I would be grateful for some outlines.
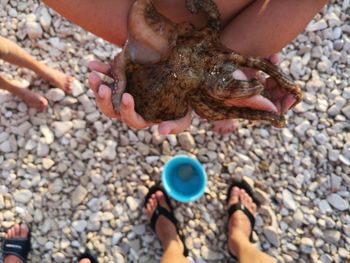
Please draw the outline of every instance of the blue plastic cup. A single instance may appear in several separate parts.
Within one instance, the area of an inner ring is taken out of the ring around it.
[[[199,161],[188,156],[184,155],[178,155],[168,160],[163,169],[161,177],[162,183],[165,190],[169,196],[180,202],[189,202],[194,201],[198,199],[204,194],[207,183],[207,175],[204,168]]]

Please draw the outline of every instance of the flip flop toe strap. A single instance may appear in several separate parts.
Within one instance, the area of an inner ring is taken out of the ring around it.
[[[5,239],[2,247],[3,259],[7,256],[12,255],[16,256],[22,260],[22,262],[26,262],[27,257],[30,250],[30,240],[27,238],[23,239],[18,238],[16,239]]]
[[[171,221],[175,226],[177,229],[177,221],[173,214],[166,209],[158,205],[153,214],[151,218],[151,227],[154,232],[156,232],[155,225],[156,227],[156,223],[160,215],[162,215]]]
[[[228,214],[229,218],[230,218],[232,214],[238,210],[241,210],[248,218],[250,222],[251,227],[250,240],[251,242],[252,240],[252,233],[254,228],[255,222],[255,218],[253,215],[244,204],[240,203],[236,203],[236,204],[231,205],[228,210]]]
[[[168,211],[167,209],[158,205],[151,218],[151,223],[150,225],[153,231],[156,232],[156,228],[155,230],[156,223],[160,215],[162,215],[172,222],[174,225],[182,243],[184,247],[183,255],[186,257],[188,256],[189,252],[186,246],[185,240],[184,236],[182,232],[178,227],[178,222],[173,213]]]

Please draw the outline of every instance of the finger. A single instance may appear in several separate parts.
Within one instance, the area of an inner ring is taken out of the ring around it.
[[[269,61],[274,64],[278,64],[280,61],[280,57],[278,53],[276,53],[272,54],[269,58]]]
[[[172,134],[176,134],[181,132],[190,126],[191,122],[191,110],[189,110],[187,114],[182,118],[177,120],[169,121],[165,121],[160,123],[158,127],[158,129],[159,133],[163,135]]]
[[[283,104],[281,108],[282,113],[284,113],[290,109],[294,104],[296,101],[295,97],[291,94],[288,94],[284,101],[283,100]]]
[[[111,76],[111,67],[110,65],[97,60],[89,62],[88,67],[91,71],[96,71],[105,74],[109,76]]]
[[[110,118],[119,118],[120,116],[114,109],[112,103],[112,92],[110,88],[105,85],[101,84],[103,85],[100,85],[97,92],[95,93],[96,97],[96,103],[101,112]]]
[[[251,108],[257,110],[262,110],[269,111],[278,112],[278,111],[275,105],[268,99],[260,95],[255,95],[250,97],[242,99],[234,99],[226,100],[225,103],[231,106],[240,107],[246,107]]]
[[[128,126],[136,129],[140,129],[148,127],[152,125],[152,123],[145,121],[140,115],[136,113],[134,107],[135,107],[133,98],[130,94],[126,93],[125,92],[122,96],[122,102],[120,108],[120,115],[123,122],[125,122]]]
[[[102,84],[102,80],[101,79],[95,72],[91,72],[88,77],[88,81],[90,89],[95,93],[97,93],[100,85]]]

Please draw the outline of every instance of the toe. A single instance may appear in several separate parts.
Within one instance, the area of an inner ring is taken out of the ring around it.
[[[246,199],[246,193],[244,189],[240,189],[240,194],[239,195],[240,199],[243,204],[246,204],[247,200]]]
[[[252,203],[251,207],[251,211],[255,217],[256,214],[257,208],[257,205],[254,203]]]
[[[160,205],[161,206],[167,209],[169,209],[168,205],[167,205],[165,197],[163,192],[159,191],[156,192],[157,199]]]
[[[8,230],[7,234],[8,238],[12,238],[14,235],[14,227],[12,227],[12,228]]]
[[[21,228],[19,224],[16,224],[14,228],[14,235],[15,237],[19,237],[20,235]]]
[[[229,206],[233,204],[238,203],[239,199],[239,188],[237,187],[233,187],[231,190],[229,202]]]
[[[27,225],[25,224],[21,224],[20,229],[20,237],[25,238],[28,236],[29,230]]]

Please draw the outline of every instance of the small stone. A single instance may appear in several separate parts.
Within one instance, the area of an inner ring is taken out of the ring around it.
[[[321,61],[317,64],[317,69],[321,72],[327,72],[331,69],[332,65],[332,62],[330,60],[326,59]]]
[[[178,137],[179,143],[184,150],[189,151],[195,147],[195,142],[192,136],[189,132],[183,132],[178,135]]]
[[[77,97],[84,93],[84,91],[85,91],[83,86],[78,80],[74,79],[72,83],[72,95],[75,97]]]
[[[348,105],[343,108],[342,108],[341,112],[350,120],[350,104]]]
[[[339,150],[335,150],[331,149],[333,150],[329,150],[328,155],[329,160],[333,161],[337,161],[339,158],[340,153]]]
[[[70,108],[66,107],[64,107],[60,112],[60,116],[62,121],[70,121],[72,117],[72,112]]]
[[[112,240],[112,244],[113,246],[117,245],[123,236],[123,234],[119,232],[117,232],[113,234]]]
[[[5,209],[5,202],[3,197],[0,193],[0,209],[1,211],[4,207]]]
[[[54,135],[50,129],[45,125],[41,126],[40,125],[40,130],[45,139],[45,141],[47,144],[51,144],[54,140]]]
[[[271,226],[266,226],[268,227],[264,227],[263,232],[264,235],[269,242],[270,243],[276,247],[279,247],[280,245],[280,243],[277,231],[275,227]]]
[[[73,126],[72,122],[68,121],[60,122],[61,121],[56,121],[52,123],[52,125],[54,128],[54,132],[56,137],[60,138],[61,137],[67,133],[71,130]]]
[[[286,189],[285,188],[282,192],[283,203],[285,207],[291,210],[295,211],[297,208],[297,204],[296,204],[290,191]]]
[[[25,204],[29,202],[32,197],[32,192],[26,189],[22,189],[20,190],[16,190],[13,195],[15,200],[20,203],[21,203]]]
[[[56,263],[62,263],[66,262],[66,257],[63,253],[59,252],[56,252],[52,254],[52,256],[54,259]]]
[[[42,162],[44,169],[49,170],[55,163],[52,159],[48,158],[44,158],[43,157]]]
[[[243,170],[243,172],[242,170],[244,176],[250,177],[254,174],[255,170],[255,168],[253,166],[249,165],[244,165]]]
[[[349,202],[346,200],[345,200],[337,194],[335,193],[333,193],[328,196],[327,197],[327,201],[335,208],[341,211],[347,211],[345,210],[349,209]]]
[[[72,205],[75,206],[79,205],[85,198],[88,192],[83,186],[80,185],[73,191],[72,196]]]
[[[301,251],[306,254],[310,254],[312,252],[314,245],[313,240],[309,238],[305,237],[303,237],[302,239],[301,237],[300,247]]]
[[[61,179],[59,178],[55,180],[49,187],[49,191],[51,194],[55,194],[60,193],[63,187],[63,183]]]
[[[87,224],[88,224],[86,220],[76,220],[78,221],[74,221],[72,224],[73,228],[78,232],[83,232],[87,226]]]
[[[126,202],[129,207],[131,211],[136,211],[139,207],[139,205],[136,199],[131,196],[129,196],[126,198]]]
[[[306,131],[310,128],[311,125],[309,121],[307,120],[303,120],[305,121],[302,121],[299,125],[294,128],[294,129],[297,133],[300,136],[304,136]]]
[[[40,25],[40,24],[35,21],[31,20],[27,20],[26,23],[26,33],[27,33],[29,38],[33,40],[35,40],[42,37],[43,31]]]
[[[217,261],[223,259],[223,255],[222,253],[211,250],[206,246],[203,246],[201,249],[201,253],[202,257],[206,260],[210,260]]]
[[[333,105],[329,108],[328,113],[331,116],[335,116],[340,113],[341,110],[346,103],[346,99],[343,98],[339,96],[338,95],[334,101],[334,105]]]
[[[321,200],[318,204],[320,212],[323,214],[329,213],[332,212],[332,209],[327,201],[328,200]]]
[[[348,158],[347,158],[341,154],[339,156],[339,160],[344,164],[348,166],[350,166],[350,159]]]
[[[95,173],[91,175],[91,181],[97,186],[98,186],[102,185],[104,181],[104,177],[99,174]]]
[[[6,153],[12,152],[12,149],[10,141],[5,141],[1,143],[0,146],[0,151]]]
[[[47,9],[48,8],[42,7],[40,11],[40,16],[39,21],[42,27],[47,31],[48,31],[51,25],[51,21],[52,19]]]
[[[41,157],[46,156],[49,154],[49,146],[47,144],[40,142],[39,142],[37,146],[37,155]]]
[[[114,141],[109,140],[107,141],[106,142],[106,148],[102,151],[101,156],[103,159],[110,160],[115,160],[116,156],[117,156],[117,152],[116,147],[117,149],[117,143]]]
[[[304,75],[305,71],[302,61],[301,57],[300,56],[296,56],[292,58],[290,69],[290,73],[292,74],[295,79],[299,79],[300,77],[300,76]]]
[[[65,96],[65,94],[63,90],[58,88],[52,88],[46,93],[46,97],[50,100],[56,102],[62,100]]]
[[[329,255],[327,254],[323,254],[320,258],[321,262],[324,263],[331,263],[333,262],[333,258]]]
[[[96,107],[94,103],[92,101],[86,94],[83,94],[78,97],[78,101],[82,104],[83,107],[85,112],[88,113],[94,113],[96,111]]]
[[[327,29],[327,24],[325,20],[323,19],[320,20],[316,22],[313,21],[306,27],[306,31],[311,32],[325,29],[326,27]]]
[[[337,245],[340,240],[341,236],[341,235],[340,231],[335,230],[331,229],[327,230],[325,230],[324,233],[324,238],[326,242],[329,242],[335,245]]]
[[[12,159],[8,159],[2,164],[2,168],[4,171],[8,171],[14,169],[16,166],[16,160]]]

